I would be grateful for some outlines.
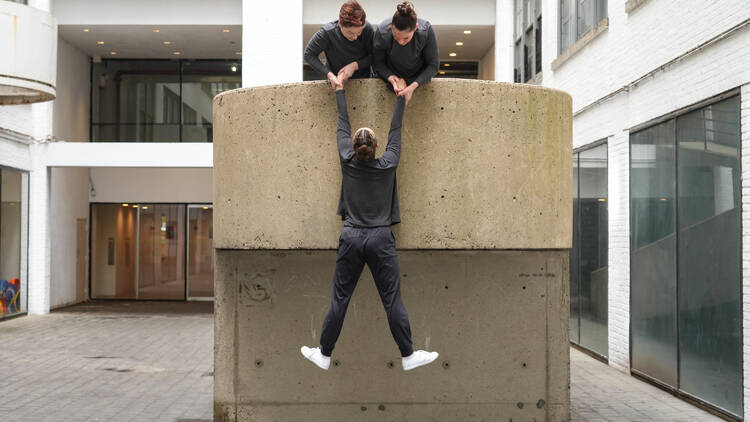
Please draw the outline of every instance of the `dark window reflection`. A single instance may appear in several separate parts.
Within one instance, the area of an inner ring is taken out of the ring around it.
[[[92,141],[113,142],[212,142],[212,100],[217,93],[241,87],[241,65],[237,62],[222,60],[106,60],[93,64],[91,133]]]
[[[731,97],[631,135],[631,235],[632,241],[631,272],[632,368],[735,415],[740,415],[742,407],[741,268],[740,182],[740,153],[739,97]]]
[[[571,327],[571,332],[577,335],[571,338],[581,346],[606,357],[608,354],[608,219],[607,198],[608,186],[607,145],[605,144],[577,153],[574,163],[574,182],[576,186],[574,194],[574,243],[571,258],[571,324],[578,323],[578,328]]]

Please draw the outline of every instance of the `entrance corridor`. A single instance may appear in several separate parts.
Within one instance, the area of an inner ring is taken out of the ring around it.
[[[0,373],[0,413],[4,420],[17,422],[68,421],[133,421],[206,422],[212,420],[213,366],[213,325],[212,302],[92,302],[62,309],[43,316],[27,316],[0,322],[3,369]],[[573,421],[716,421],[721,420],[661,390],[617,371],[575,349],[571,349],[571,416]]]

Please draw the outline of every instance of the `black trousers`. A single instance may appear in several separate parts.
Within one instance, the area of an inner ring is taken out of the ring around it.
[[[395,240],[389,227],[364,228],[344,227],[339,242],[338,256],[333,279],[333,287],[331,303],[324,321],[321,337],[321,351],[323,355],[330,356],[341,331],[348,305],[365,264],[369,267],[386,312],[390,330],[402,356],[409,356],[413,351],[410,325],[407,312],[401,300],[400,285],[400,271],[396,253]]]

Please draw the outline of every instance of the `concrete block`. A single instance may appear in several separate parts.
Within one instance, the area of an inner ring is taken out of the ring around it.
[[[395,228],[400,247],[407,249],[561,249],[571,248],[572,221],[571,198],[572,184],[571,161],[571,97],[566,93],[542,87],[471,80],[436,80],[417,91],[404,116],[402,157],[397,176],[402,223]],[[214,101],[214,243],[220,249],[336,249],[341,222],[336,214],[341,180],[336,144],[336,97],[324,81],[234,90],[218,95]],[[371,126],[380,140],[379,155],[384,150],[395,98],[381,80],[348,81],[346,92],[352,128]]]
[[[399,255],[402,277],[402,296],[410,316],[415,347],[440,351],[439,362],[405,373],[400,367],[400,356],[388,328],[386,316],[368,269],[364,271],[350,305],[329,372],[322,371],[300,356],[300,345],[318,345],[321,325],[330,300],[331,282],[336,256],[336,251],[298,251],[216,250],[215,421],[412,421],[435,420],[466,421],[532,420],[569,421],[568,288],[568,251],[402,251]]]

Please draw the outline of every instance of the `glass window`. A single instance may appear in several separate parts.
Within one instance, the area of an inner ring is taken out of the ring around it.
[[[188,298],[213,297],[214,293],[213,272],[213,228],[212,224],[213,210],[212,206],[189,206],[188,211]]]
[[[212,142],[212,100],[217,93],[241,87],[241,63],[224,60],[121,60],[117,59],[93,63],[92,116],[92,141],[115,142]]]
[[[742,380],[741,237],[740,116],[739,96],[736,96],[681,116],[677,118],[678,166],[678,211],[679,233],[678,253],[679,327],[679,371],[680,389],[738,415],[742,414]]]
[[[560,0],[559,5],[559,21],[560,33],[559,52],[560,54],[569,48],[589,31],[596,27],[600,21],[607,17],[607,0]]]
[[[742,410],[741,248],[740,106],[736,96],[698,109],[631,135],[631,285],[632,369],[735,415],[740,415]]]
[[[514,2],[516,22],[514,54],[515,61],[514,70],[514,82],[529,82],[540,72],[542,68],[541,64],[542,56],[541,50],[542,46],[541,39],[541,2],[538,0],[517,0]]]
[[[25,312],[27,295],[26,288],[27,279],[26,262],[27,257],[28,197],[28,173],[2,168],[0,172],[0,318]]]
[[[135,284],[137,265],[136,255],[138,206],[129,204],[92,204],[91,241],[91,298],[136,298]]]
[[[185,205],[150,204],[141,206],[139,210],[138,226],[139,230],[138,251],[138,288],[137,297],[141,299],[185,299]]]
[[[675,170],[675,121],[671,120],[631,135],[631,268],[631,368],[672,387],[677,385],[676,313],[676,247],[675,224],[676,219]]]
[[[603,144],[575,154],[574,163],[574,243],[571,255],[571,323],[579,326],[572,328],[572,341],[604,357],[608,356],[608,219],[607,198],[608,186],[607,145]]]

